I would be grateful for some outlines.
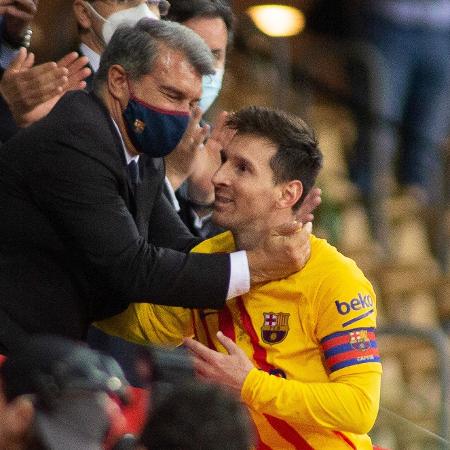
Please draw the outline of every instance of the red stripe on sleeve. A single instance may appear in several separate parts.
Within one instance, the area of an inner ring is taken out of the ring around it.
[[[350,330],[349,332],[344,334],[344,335],[337,336],[326,341],[322,343],[322,347],[324,351],[329,349],[335,346],[343,344],[348,344],[350,339]],[[368,332],[367,336],[371,341],[375,341],[376,340],[375,333],[373,332]]]
[[[344,352],[336,355],[331,356],[326,359],[327,365],[331,367],[337,363],[356,358],[360,357],[369,356],[379,356],[379,352],[377,348],[372,348],[365,351],[360,350],[356,350]]]
[[[348,344],[349,342],[349,335],[347,334],[342,336],[338,336],[327,341],[322,344],[322,347],[324,351],[329,349],[335,346],[343,344]]]

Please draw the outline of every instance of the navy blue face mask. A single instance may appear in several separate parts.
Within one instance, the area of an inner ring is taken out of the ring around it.
[[[166,156],[177,146],[187,128],[190,114],[186,112],[171,111],[159,109],[148,104],[132,95],[124,112],[123,115],[129,136],[136,150],[153,158]]]

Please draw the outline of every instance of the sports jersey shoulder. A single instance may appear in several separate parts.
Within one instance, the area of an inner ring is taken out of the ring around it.
[[[192,249],[192,252],[201,253],[210,253],[231,252],[235,251],[235,244],[233,236],[229,230],[225,232],[204,241],[199,244]]]
[[[372,285],[353,260],[343,255],[335,248],[322,239],[311,236],[311,257],[304,269],[293,276],[303,295],[302,298],[306,300],[315,328],[315,334],[321,345],[327,366],[331,376],[367,370],[381,371],[380,360],[375,337],[376,319],[376,298]]]

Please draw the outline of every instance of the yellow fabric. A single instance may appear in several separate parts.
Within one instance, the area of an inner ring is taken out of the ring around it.
[[[221,311],[210,310],[196,311],[145,304],[132,304],[125,313],[97,324],[105,331],[135,342],[149,341],[161,344],[178,344],[183,336],[195,334],[198,340],[211,347],[224,352],[215,335],[219,329],[232,338],[245,352],[259,370],[253,369],[246,379],[242,391],[242,398],[249,408],[261,441],[271,449],[289,449],[302,448],[297,440],[304,438],[313,449],[371,449],[372,445],[367,433],[375,420],[379,405],[381,364],[368,358],[330,372],[326,364],[320,341],[341,332],[346,340],[351,330],[376,328],[375,295],[371,285],[353,261],[345,257],[323,240],[311,236],[311,258],[301,271],[287,278],[254,288],[247,294],[227,302],[227,306]],[[234,251],[234,240],[229,232],[199,244],[193,251],[206,253]],[[280,330],[272,331],[265,326],[276,316],[282,325]],[[267,372],[286,376],[283,378],[271,375]],[[361,303],[360,298],[371,299]]]

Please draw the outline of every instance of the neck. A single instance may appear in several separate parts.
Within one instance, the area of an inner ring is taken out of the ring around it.
[[[110,95],[106,88],[104,87],[101,93],[101,97],[110,113],[111,116],[117,125],[121,134],[123,140],[127,151],[131,156],[135,156],[140,154],[136,149],[132,143],[128,135],[123,117],[123,108],[120,103],[119,100]]]
[[[265,240],[269,233],[271,233],[278,227],[284,224],[292,222],[295,220],[295,216],[290,209],[281,211],[279,210],[275,210],[271,218],[260,222],[261,223],[255,222],[251,223],[248,227],[241,227],[238,229],[231,229],[234,238],[237,250],[252,250],[258,247]]]
[[[90,29],[83,32],[80,39],[82,43],[86,45],[95,52],[100,55],[102,54],[105,48],[105,46],[102,38],[96,34],[96,32],[92,29]]]

